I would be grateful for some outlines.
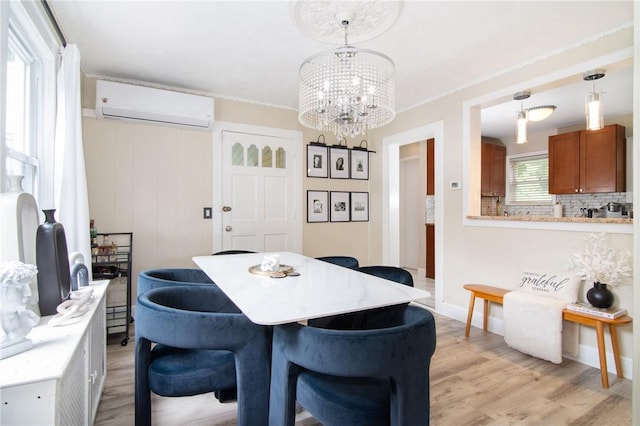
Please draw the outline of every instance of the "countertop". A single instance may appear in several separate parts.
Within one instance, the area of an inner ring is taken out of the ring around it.
[[[575,217],[563,217],[559,218],[548,216],[531,216],[533,215],[517,216],[467,216],[467,219],[478,220],[491,220],[514,221],[529,221],[550,222],[583,223],[632,224],[634,219],[630,218],[597,218]]]

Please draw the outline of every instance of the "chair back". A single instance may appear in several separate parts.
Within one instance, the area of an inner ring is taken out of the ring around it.
[[[137,287],[137,296],[138,296],[152,289],[157,288],[179,285],[192,285],[213,284],[213,281],[207,276],[205,272],[200,269],[188,268],[167,268],[165,269],[151,269],[140,272],[138,276]]]
[[[241,254],[246,254],[255,253],[254,251],[244,250],[223,250],[225,251],[221,251],[211,254],[214,255],[222,255]]]
[[[374,266],[367,266],[357,268],[361,272],[372,275],[389,280],[402,284],[413,287],[414,286],[412,274],[406,270],[402,268],[391,266],[384,266],[376,265]]]
[[[317,257],[316,259],[323,261],[341,266],[352,269],[355,269],[359,267],[359,263],[357,259],[353,257],[347,256],[326,256],[322,257]]]

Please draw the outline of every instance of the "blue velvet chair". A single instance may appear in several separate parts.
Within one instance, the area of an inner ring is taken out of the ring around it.
[[[189,268],[169,268],[165,269],[153,269],[144,271],[139,274],[137,285],[137,296],[155,288],[180,285],[200,285],[207,284],[215,286],[215,283],[207,276],[205,272],[199,269]],[[215,392],[215,397],[221,402],[227,402],[236,400],[237,395],[237,391],[234,386],[229,388]],[[220,293],[220,297],[228,297]],[[174,348],[177,353],[180,349]],[[228,303],[233,304],[229,299]]]
[[[136,312],[135,349],[135,422],[137,426],[151,424],[151,403],[150,392],[169,397],[186,396],[229,389],[237,386],[238,424],[242,426],[265,425],[268,419],[270,369],[271,329],[252,323],[222,292],[217,286],[204,285],[166,287],[149,290],[138,297]]]
[[[326,256],[322,257],[317,257],[316,259],[348,268],[355,269],[359,267],[359,263],[357,259],[353,257],[347,256]]]
[[[404,305],[401,309],[382,311],[369,316],[360,330],[340,330],[319,328],[297,324],[274,326],[269,426],[290,426],[294,424],[296,400],[324,426],[359,426],[392,425],[405,426],[428,425],[430,412],[429,391],[429,373],[430,361],[436,346],[435,320],[427,309]]]

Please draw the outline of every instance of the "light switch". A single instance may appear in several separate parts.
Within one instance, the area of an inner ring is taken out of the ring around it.
[[[206,219],[212,219],[212,208],[210,207],[204,207],[203,212],[203,218]]]

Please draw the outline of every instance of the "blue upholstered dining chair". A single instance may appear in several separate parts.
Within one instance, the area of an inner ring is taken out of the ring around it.
[[[404,305],[401,309],[382,311],[369,316],[360,330],[339,330],[293,324],[274,326],[269,426],[290,426],[294,424],[296,400],[324,426],[355,426],[392,425],[405,426],[428,425],[430,411],[429,388],[429,373],[430,361],[436,346],[435,322],[432,314],[427,309]]]
[[[151,403],[150,392],[169,397],[187,396],[229,389],[237,386],[237,412],[238,424],[242,426],[265,425],[268,418],[270,370],[271,329],[252,323],[222,292],[216,285],[191,285],[166,287],[149,290],[138,297],[136,310],[135,353],[135,422],[137,426],[151,424]]]
[[[326,256],[322,257],[317,257],[316,259],[348,268],[355,269],[359,267],[359,263],[357,259],[353,257],[347,256]]]
[[[215,283],[209,278],[205,272],[200,269],[188,268],[168,268],[164,269],[152,269],[141,272],[138,277],[137,288],[137,296],[155,288],[160,288],[170,286],[176,286],[199,285],[207,284],[215,286]],[[234,386],[227,389],[220,390],[215,392],[215,397],[222,403],[236,400],[237,390]],[[227,296],[221,293],[219,298],[226,298]],[[175,353],[179,351],[179,348],[174,348]],[[232,305],[230,298],[227,302]]]

